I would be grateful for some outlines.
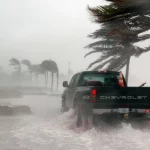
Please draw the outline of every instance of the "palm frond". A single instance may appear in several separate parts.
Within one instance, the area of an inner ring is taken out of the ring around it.
[[[150,26],[150,1],[148,0],[113,0],[107,0],[113,3],[107,6],[88,7],[88,11],[91,15],[96,23],[100,23],[101,24],[101,28],[90,34],[88,37],[94,39],[100,39],[90,44],[85,47],[86,48],[92,49],[90,52],[85,55],[85,57],[91,54],[96,53],[100,53],[101,57],[95,61],[90,64],[88,68],[92,68],[91,67],[96,64],[100,64],[96,67],[96,70],[99,66],[100,68],[109,63],[108,69],[113,70],[113,69],[118,70],[125,66],[127,62],[128,58],[133,56],[138,57],[145,52],[148,52],[150,49],[149,47],[144,49],[133,45],[135,42],[139,42],[150,38],[150,34],[146,34],[142,36],[138,36],[139,34],[148,30],[149,30]],[[106,61],[105,60],[112,56],[113,58]]]
[[[25,59],[20,62],[23,64],[29,66],[31,66],[31,62],[29,60]]]
[[[128,61],[128,57],[124,56],[125,57],[119,57],[113,60],[109,66],[106,68],[109,70],[115,71],[119,71],[121,69],[126,65]]]
[[[114,60],[114,58],[110,58],[110,59],[100,64],[92,69],[94,71],[96,71],[103,68],[104,66],[110,63]],[[93,64],[97,64],[95,63],[93,62]]]
[[[104,54],[109,51],[113,51],[114,48],[104,48],[98,47],[94,47],[92,52],[91,50],[89,53],[85,54],[84,58],[90,55],[90,54],[97,53],[103,53]]]
[[[102,47],[116,47],[118,42],[117,41],[109,40],[100,40],[102,41],[98,41],[90,44],[85,47],[86,48],[92,48],[97,46]]]
[[[14,58],[13,58],[8,61],[10,61],[10,65],[15,66],[21,65],[20,64],[20,63],[18,59]]]

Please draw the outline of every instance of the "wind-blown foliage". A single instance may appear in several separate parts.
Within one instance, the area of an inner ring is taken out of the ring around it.
[[[13,65],[15,69],[20,69],[20,63],[18,59],[14,58],[10,59],[10,64],[12,67]]]
[[[48,79],[48,72],[51,72],[51,78],[52,76],[51,83],[51,92],[53,88],[53,77],[55,72],[57,76],[57,90],[58,88],[58,82],[59,72],[58,67],[56,63],[57,62],[55,62],[52,60],[44,60],[41,64],[40,66],[46,70],[47,72],[46,76],[47,76]],[[46,85],[47,87],[47,82]]]
[[[21,61],[21,63],[27,66],[31,66],[31,62],[29,60],[25,59]]]
[[[127,63],[130,57],[133,56],[139,57],[142,54],[149,51],[150,47],[145,48],[141,48],[137,46],[134,45],[134,43],[140,42],[150,38],[150,34],[145,34],[141,36],[138,35],[141,33],[147,31],[150,27],[150,1],[148,0],[106,0],[112,2],[110,5],[106,6],[102,6],[94,7],[95,8],[88,7],[88,10],[93,17],[94,21],[101,24],[101,29],[97,30],[88,36],[89,37],[93,39],[99,39],[99,40],[90,44],[85,47],[93,50],[90,51],[90,52],[85,55],[85,57],[94,53],[100,53],[101,55],[98,59],[89,65],[88,69],[92,67],[93,65],[98,64],[94,69],[95,70],[102,68],[107,64],[109,64],[107,68],[107,69],[111,70],[115,70],[117,71],[124,67]],[[114,58],[109,58],[112,56]],[[109,59],[106,61],[104,60]]]
[[[30,73],[32,74],[32,71],[31,66],[32,66],[30,61],[26,59],[25,59],[21,61],[22,64],[27,66]]]
[[[16,69],[15,75],[16,73],[15,77],[16,75],[17,79],[20,79],[18,80],[20,83],[21,79],[20,81],[21,77],[21,65],[19,60],[15,58],[12,58],[9,60],[10,64],[9,65],[14,67],[15,71]]]
[[[142,24],[141,16],[145,17],[149,17],[150,11],[150,1],[148,0],[105,0],[111,2],[111,4],[107,6],[99,6],[91,8],[92,7],[88,7],[88,9],[92,16],[94,16],[95,23],[96,22],[101,23],[110,21],[119,20],[125,20],[130,26],[134,27],[137,25],[138,28],[141,22]],[[127,22],[131,20],[132,20],[132,24],[129,22]],[[141,19],[139,20],[137,20],[137,18],[141,18]],[[147,24],[147,22],[143,23],[146,24]],[[144,20],[144,18],[142,19]],[[142,28],[142,25],[141,26]]]
[[[20,77],[21,75],[21,65],[18,59],[14,58],[11,58],[9,61],[11,66],[15,67],[13,68],[16,69],[19,74]]]
[[[32,64],[31,63],[29,60],[25,59],[21,61],[21,63],[27,66],[29,71],[31,74],[31,81],[32,79],[32,74],[35,74],[36,78],[36,82],[38,83],[38,78],[39,74],[45,74],[45,69],[40,66],[40,64],[36,65],[35,63],[34,65]]]
[[[25,59],[20,62],[18,59],[14,58],[13,58],[9,60],[11,66],[12,66],[18,71],[14,72],[17,73],[17,76],[19,71],[20,74],[19,75],[21,76],[21,64],[25,65],[26,67],[27,65],[28,70],[31,74],[31,79],[32,81],[32,76],[35,75],[37,83],[38,83],[38,76],[41,74],[45,75],[45,85],[47,88],[48,78],[48,72],[52,73],[51,74],[52,79],[51,84],[51,89],[52,91],[53,87],[54,74],[56,74],[57,80],[57,88],[58,90],[58,86],[59,70],[56,62],[52,60],[45,60],[40,64],[32,64],[29,60]]]

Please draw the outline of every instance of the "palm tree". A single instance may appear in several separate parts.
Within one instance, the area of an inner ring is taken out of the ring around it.
[[[102,25],[101,29],[100,29],[89,35],[90,38],[97,39],[101,39],[98,41],[88,45],[89,46],[86,47],[94,49],[92,51],[85,55],[86,56],[90,55],[90,54],[99,52],[103,55],[95,61],[89,65],[89,68],[95,64],[100,63],[98,66],[93,69],[103,68],[105,65],[109,63],[107,69],[112,70],[119,70],[125,66],[126,65],[127,65],[126,72],[126,78],[128,82],[129,65],[130,59],[133,56],[139,57],[141,54],[150,50],[150,48],[148,47],[144,49],[136,46],[133,44],[150,38],[150,34],[146,34],[144,35],[139,37],[139,34],[146,31],[150,28],[150,1],[146,0],[145,1],[141,0],[137,1],[133,0],[106,0],[112,2],[109,6],[100,6],[92,8],[88,7],[88,10],[92,15],[96,23],[100,23]]]
[[[31,71],[32,73],[31,68],[31,62],[29,60],[25,59],[21,61],[22,64],[27,66],[29,71]]]
[[[48,80],[48,76],[49,66],[48,60],[45,60],[41,62],[43,63],[39,64],[41,65],[39,66],[45,70],[45,87],[47,87]]]
[[[30,61],[26,59],[25,59],[21,61],[22,64],[27,66],[28,69],[30,73],[31,77],[31,84],[32,82],[32,76],[33,72],[32,65]]]
[[[52,76],[51,81],[51,92],[53,89],[53,82],[54,78],[52,77],[54,77],[54,73],[56,73],[57,77],[57,90],[58,88],[58,82],[59,72],[56,62],[55,62],[51,60],[45,60],[41,63],[41,67],[45,69],[46,73],[46,80],[47,78],[46,82],[46,86],[47,88],[47,84],[48,80],[47,82],[48,78],[48,72],[51,72],[51,78]]]
[[[29,71],[31,74],[32,77],[32,71],[31,66],[32,66],[30,61],[26,59],[25,59],[21,61],[22,64],[27,66]]]
[[[25,59],[24,61],[23,59],[21,63],[27,66],[29,71],[31,75],[31,81],[32,79],[33,72],[34,73],[36,77],[36,81],[38,84],[38,75],[41,74],[45,74],[45,72],[44,68],[40,67],[40,65],[32,65],[30,61]]]
[[[13,66],[15,70],[18,70],[16,72],[19,78],[20,81],[21,75],[21,65],[18,59],[15,58],[11,58],[9,61],[11,66]]]
[[[35,76],[36,78],[36,83],[38,83],[38,76],[39,74],[38,69],[38,65],[34,64],[32,64],[30,68],[30,69]]]
[[[40,74],[44,74],[44,76],[46,72],[45,69],[40,66],[40,64],[36,65],[31,66],[34,68],[32,69],[36,76],[36,80],[38,84],[38,77]]]
[[[52,78],[51,82],[52,80],[51,87],[51,92],[53,88],[53,79],[54,81],[53,77],[54,73],[56,73],[57,83],[57,91],[58,89],[58,82],[59,74],[59,70],[57,65],[55,61],[51,60],[47,61],[49,62],[50,65],[51,63],[50,68],[51,75],[52,77]]]

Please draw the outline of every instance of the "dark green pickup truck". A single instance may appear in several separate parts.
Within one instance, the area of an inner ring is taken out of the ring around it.
[[[61,107],[62,112],[68,111],[70,109],[75,109],[76,111],[77,116],[77,120],[76,122],[77,126],[81,126],[84,122],[88,123],[89,118],[94,118],[95,115],[103,116],[107,114],[116,116],[117,117],[118,115],[125,119],[142,118],[149,118],[150,110],[150,87],[127,87],[126,81],[125,80],[123,76],[122,75],[123,79],[124,87],[119,86],[119,76],[120,72],[108,71],[82,71],[84,72],[77,73],[73,76],[69,84],[68,84],[67,80],[63,82],[63,87],[65,87],[65,89],[62,95],[62,109]]]

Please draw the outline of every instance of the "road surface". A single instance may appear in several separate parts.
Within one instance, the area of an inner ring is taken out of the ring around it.
[[[23,105],[27,106],[31,109],[33,114],[29,116],[19,115],[24,110],[20,110],[15,114],[11,116],[0,116],[0,149],[3,150],[150,150],[150,134],[149,130],[137,130],[132,128],[130,124],[122,124],[121,128],[109,128],[105,127],[102,129],[92,129],[88,131],[77,130],[73,127],[75,119],[72,117],[72,113],[71,111],[62,115],[60,112],[60,97],[52,97],[43,95],[41,96],[26,96],[22,98],[18,99],[0,99],[0,104],[5,105],[10,107],[19,105]]]

